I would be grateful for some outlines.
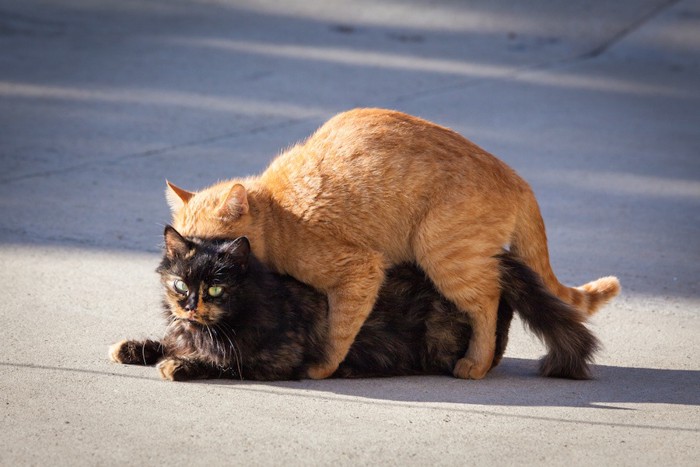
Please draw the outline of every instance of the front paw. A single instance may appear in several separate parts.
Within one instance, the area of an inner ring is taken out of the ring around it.
[[[130,354],[129,349],[129,341],[125,340],[116,343],[109,347],[109,356],[110,360],[116,363],[125,364],[131,363],[129,358]]]
[[[323,365],[317,365],[310,367],[307,371],[307,375],[309,378],[318,380],[327,378],[333,374],[337,369],[339,365],[325,364]]]
[[[184,361],[175,359],[166,359],[157,364],[157,368],[162,379],[173,381],[184,381],[188,379],[187,376],[186,365]]]
[[[159,341],[149,340],[140,341],[134,340],[123,340],[109,347],[109,357],[111,361],[122,364],[149,365],[155,364],[163,355],[163,348]]]

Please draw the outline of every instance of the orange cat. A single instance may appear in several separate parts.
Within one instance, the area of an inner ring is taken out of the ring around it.
[[[535,197],[528,184],[500,160],[449,129],[403,113],[379,109],[357,109],[334,116],[307,140],[278,156],[261,176],[219,183],[194,194],[170,184],[167,193],[173,213],[173,226],[184,235],[204,237],[249,237],[255,255],[273,269],[308,283],[329,295],[331,354],[328,364],[310,369],[310,378],[325,378],[337,368],[372,308],[388,267],[403,262],[418,262],[443,295],[471,317],[474,333],[468,352],[456,365],[453,372],[456,377],[480,379],[488,372],[494,355],[498,301],[500,291],[497,255],[506,244],[540,275],[551,292],[588,314],[619,293],[619,281],[613,277],[603,278],[574,289],[560,284],[550,266],[544,225]]]

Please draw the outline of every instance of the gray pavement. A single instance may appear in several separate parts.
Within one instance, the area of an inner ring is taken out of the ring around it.
[[[0,465],[405,464],[698,465],[700,441],[700,1],[686,1],[377,1],[169,0],[0,0],[0,282],[2,289],[0,340]],[[168,212],[163,194],[165,178],[193,190],[220,179],[260,172],[281,149],[305,137],[332,114],[360,105],[396,108],[452,127],[515,167],[534,186],[546,221],[555,271],[567,283],[578,284],[609,273],[620,276],[624,293],[591,321],[603,344],[592,381],[577,382],[538,378],[535,367],[544,347],[515,324],[505,361],[482,382],[432,377],[266,383],[230,382],[165,383],[153,369],[120,366],[107,362],[107,345],[126,337],[158,336],[162,331],[156,264]]]

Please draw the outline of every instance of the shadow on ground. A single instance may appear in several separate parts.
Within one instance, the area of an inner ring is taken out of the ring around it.
[[[343,379],[266,382],[223,380],[192,381],[183,383],[163,382],[163,384],[212,385],[276,394],[283,392],[287,396],[318,399],[326,394],[332,397],[347,397],[356,402],[360,399],[398,403],[442,403],[472,405],[543,407],[592,407],[625,410],[636,410],[623,407],[615,407],[614,404],[649,404],[700,405],[700,392],[688,389],[700,387],[700,371],[621,367],[598,365],[594,366],[594,380],[578,381],[538,377],[537,373],[537,361],[517,358],[505,358],[499,367],[483,381],[464,381],[445,376],[423,376],[359,379]],[[136,367],[114,365],[114,371],[108,371],[27,364],[0,363],[0,367],[10,367],[52,372],[71,372],[101,377],[105,376],[150,381],[159,379],[154,368],[152,377],[134,374]]]

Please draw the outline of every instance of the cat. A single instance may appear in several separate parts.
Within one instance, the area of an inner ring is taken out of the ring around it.
[[[322,293],[288,276],[274,273],[255,258],[245,237],[234,240],[185,238],[171,227],[165,227],[165,254],[158,269],[165,292],[164,309],[168,326],[163,340],[123,340],[110,348],[110,358],[117,363],[148,365],[156,364],[163,379],[184,380],[203,378],[236,378],[258,380],[299,379],[305,377],[308,367],[324,361],[329,335],[328,301]],[[359,332],[345,359],[334,373],[334,377],[357,377],[426,374],[452,374],[455,363],[463,356],[472,335],[468,317],[440,294],[416,265],[402,264],[389,269],[374,309]],[[514,308],[533,331],[543,338],[549,350],[540,367],[542,375],[581,379],[589,377],[588,364],[598,346],[597,338],[582,324],[580,313],[548,292],[537,275],[510,253],[505,252],[497,256],[502,282],[497,324],[495,357],[491,365],[496,366],[504,353]]]
[[[550,291],[585,314],[593,312],[620,292],[619,281],[614,277],[602,278],[574,289],[560,284],[550,265],[545,229],[537,202],[529,185],[503,162],[450,129],[406,114],[382,109],[357,109],[334,116],[307,139],[278,156],[260,176],[222,182],[193,194],[170,183],[166,192],[173,213],[173,226],[184,235],[204,237],[249,237],[255,256],[276,272],[290,275],[327,294],[330,306],[328,350],[326,360],[309,368],[309,377],[324,378],[336,371],[373,307],[388,267],[406,262],[416,263],[426,273],[439,292],[470,318],[473,334],[470,345],[453,369],[455,377],[483,379],[494,359],[498,303],[500,298],[498,253],[506,246],[540,276]]]

